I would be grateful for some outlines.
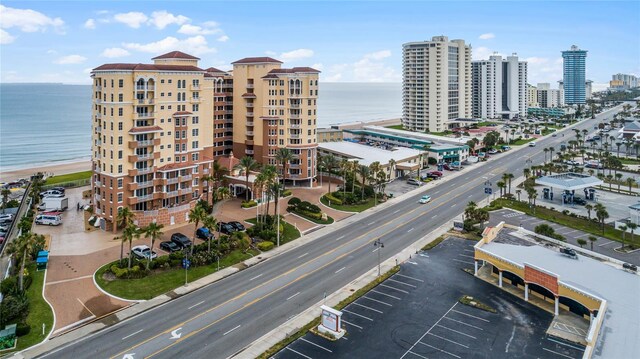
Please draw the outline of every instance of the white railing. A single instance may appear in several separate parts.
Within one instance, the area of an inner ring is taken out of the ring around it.
[[[153,194],[146,194],[148,195],[137,196],[138,201],[144,201],[149,200],[153,198]]]
[[[167,180],[167,184],[174,184],[179,182],[179,178],[177,177],[173,177],[175,178],[168,178]]]
[[[192,179],[192,175],[184,175],[186,176],[181,176],[181,181],[188,181]]]

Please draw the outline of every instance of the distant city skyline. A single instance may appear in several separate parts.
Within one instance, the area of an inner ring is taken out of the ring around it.
[[[640,16],[619,16],[623,14],[640,14],[640,2],[363,2],[359,1],[335,2],[134,2],[70,2],[4,1],[0,8],[0,82],[58,82],[76,84],[90,84],[89,71],[104,63],[124,62],[131,63],[146,62],[150,57],[173,50],[180,50],[200,57],[202,66],[229,70],[232,62],[246,56],[270,56],[283,61],[285,66],[309,65],[322,71],[320,79],[324,82],[402,82],[402,43],[428,40],[433,36],[444,35],[451,39],[461,39],[471,44],[473,60],[486,60],[494,51],[504,56],[515,53],[528,64],[528,82],[532,84],[549,82],[553,84],[562,79],[562,51],[573,45],[589,50],[586,78],[594,81],[593,90],[604,90],[614,73],[640,74],[640,50],[638,46],[622,46],[618,44],[636,44],[640,35]]]

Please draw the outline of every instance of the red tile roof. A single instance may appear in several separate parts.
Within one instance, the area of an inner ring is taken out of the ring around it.
[[[129,129],[129,133],[145,132],[154,131],[162,131],[162,128],[158,126],[144,126],[140,127],[135,127],[130,130]]]
[[[254,93],[246,93],[241,96],[243,97],[256,98],[256,94]]]
[[[244,58],[231,63],[234,64],[242,64],[261,63],[284,63],[280,61],[269,57],[247,57],[249,58]]]
[[[191,71],[200,72],[205,71],[195,66],[183,65],[168,65],[142,64],[119,63],[113,63],[109,64],[104,64],[94,69],[91,71],[110,70],[146,71]]]
[[[152,58],[152,60],[161,59],[183,59],[200,60],[200,58],[191,55],[178,51],[173,51],[168,53]]]
[[[220,164],[222,166],[227,169],[230,173],[234,170],[233,169],[240,161],[238,158],[234,157],[232,153],[224,157],[220,158],[217,160]]]
[[[173,116],[183,116],[192,115],[192,112],[186,111],[178,111],[173,114]]]
[[[226,72],[213,67],[210,67],[205,70],[207,72],[220,73],[224,73]]]
[[[294,67],[290,69],[284,68],[278,69],[274,69],[269,72],[269,74],[288,73],[320,73],[320,71],[309,67]]]
[[[184,168],[193,167],[197,166],[197,164],[193,162],[189,161],[188,162],[174,163],[165,165],[158,168],[157,167],[157,171],[166,171]]]

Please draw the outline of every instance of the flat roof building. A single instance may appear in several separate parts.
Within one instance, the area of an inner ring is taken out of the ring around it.
[[[487,60],[472,61],[472,112],[473,118],[490,119],[502,118],[511,119],[518,116],[523,117],[527,116],[527,62],[519,60],[516,54],[504,58],[500,55],[494,54]]]
[[[585,104],[587,99],[586,88],[586,64],[587,50],[581,50],[576,45],[572,45],[570,50],[562,51],[563,63],[564,103],[568,105],[581,104]]]

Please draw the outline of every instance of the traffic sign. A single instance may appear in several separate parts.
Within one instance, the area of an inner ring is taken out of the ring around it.
[[[484,189],[484,193],[486,194],[490,194],[488,195],[492,194],[492,188],[487,187],[485,188]]]
[[[186,259],[183,259],[182,264],[183,268],[189,269],[190,265],[190,260]]]

